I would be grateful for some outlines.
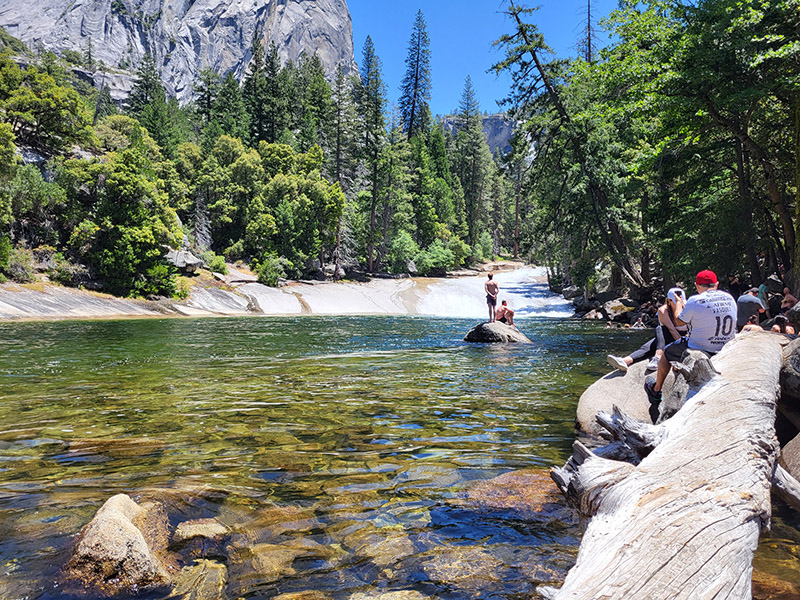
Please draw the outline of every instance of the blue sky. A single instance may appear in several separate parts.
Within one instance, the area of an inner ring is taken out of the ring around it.
[[[457,106],[466,76],[470,74],[483,110],[494,113],[499,109],[496,102],[508,93],[509,79],[505,76],[498,77],[485,71],[502,58],[502,53],[491,45],[501,34],[513,32],[510,20],[501,12],[506,6],[505,0],[436,0],[427,2],[404,0],[347,0],[353,23],[355,55],[359,63],[367,34],[371,36],[378,55],[381,59],[390,102],[397,103],[410,36],[417,11],[421,9],[424,15],[431,43],[432,73],[433,83],[431,109],[434,115],[451,113]],[[587,0],[542,0],[533,18],[548,43],[560,57],[574,56],[585,18]],[[616,0],[592,0],[594,17],[604,17],[617,6]]]

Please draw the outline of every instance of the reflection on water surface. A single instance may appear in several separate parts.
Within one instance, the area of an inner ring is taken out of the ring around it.
[[[541,470],[567,459],[574,436],[575,405],[582,390],[605,371],[604,354],[638,347],[643,333],[606,330],[596,324],[541,318],[521,319],[520,328],[535,342],[531,346],[480,346],[460,342],[473,321],[403,317],[311,317],[34,323],[0,324],[0,559],[5,575],[0,582],[0,598],[65,598],[57,583],[75,534],[110,496],[121,491],[139,499],[156,498],[168,507],[171,527],[185,520],[215,517],[231,531],[219,546],[177,546],[184,562],[203,556],[227,566],[227,598],[270,598],[282,593],[318,590],[336,599],[373,591],[413,590],[441,598],[528,598],[539,583],[557,583],[572,563],[581,532],[578,522],[551,491]],[[540,511],[524,513],[489,497],[486,480],[523,468],[533,480],[499,479],[541,500]],[[800,543],[796,520],[776,518],[781,535],[763,561],[769,569],[789,555],[789,542]]]

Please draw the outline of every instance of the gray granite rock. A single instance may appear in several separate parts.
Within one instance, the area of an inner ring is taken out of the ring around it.
[[[477,325],[470,330],[465,336],[464,341],[475,343],[531,343],[531,340],[526,337],[516,326],[510,326],[500,322],[485,322]]]
[[[108,66],[104,73],[86,73],[99,88],[103,79],[118,99],[128,92],[131,71],[135,71],[146,52],[152,54],[169,93],[183,102],[191,97],[196,76],[202,68],[212,68],[221,74],[232,70],[241,80],[251,57],[250,51],[253,35],[259,32],[267,45],[273,40],[283,61],[297,61],[302,52],[318,54],[330,76],[341,62],[347,71],[354,67],[351,17],[345,0],[239,0],[232,2],[217,0],[119,0],[100,2],[93,0],[31,0],[27,2],[0,2],[0,26],[32,47],[40,46],[56,52],[85,49],[90,38],[93,46],[93,57]]]

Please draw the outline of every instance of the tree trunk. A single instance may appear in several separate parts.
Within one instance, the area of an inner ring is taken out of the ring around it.
[[[753,218],[754,206],[753,206],[748,164],[749,158],[740,140],[736,139],[735,143],[737,162],[737,176],[740,208],[739,212],[744,232],[744,244],[752,275],[752,285],[756,286],[760,284],[762,280],[755,243],[756,235],[753,226]]]
[[[778,452],[774,423],[782,356],[781,337],[768,333],[742,335],[710,361],[716,371],[673,417],[660,426],[626,423],[620,415],[603,417],[609,430],[617,429],[618,444],[647,450],[638,466],[598,456],[576,441],[574,455],[565,469],[553,470],[554,479],[585,515],[592,516],[582,541],[575,566],[569,571],[562,589],[540,588],[538,592],[550,599],[627,599],[669,600],[702,598],[751,600],[752,560],[761,529],[769,524],[771,512],[770,488]]]

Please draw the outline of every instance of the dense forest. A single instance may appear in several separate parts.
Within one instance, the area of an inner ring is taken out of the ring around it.
[[[43,51],[22,68],[15,57],[28,51],[4,33],[0,77],[0,276],[26,281],[36,261],[48,265],[50,278],[73,286],[99,280],[112,293],[138,295],[187,293],[164,258],[167,247],[189,247],[214,269],[224,269],[224,262],[245,261],[268,285],[289,278],[383,272],[437,274],[496,255],[519,255],[548,266],[563,281],[586,288],[627,287],[643,298],[665,282],[688,281],[698,268],[740,274],[754,285],[774,271],[799,284],[800,258],[800,2],[794,0],[625,1],[603,22],[612,42],[597,52],[590,18],[580,58],[556,59],[535,25],[536,12],[511,1],[506,4],[510,32],[495,43],[505,56],[493,69],[511,74],[512,88],[504,104],[518,126],[510,155],[493,157],[482,129],[482,117],[469,76],[466,80],[452,133],[431,115],[430,39],[421,11],[412,27],[402,85],[392,104],[372,41],[367,37],[357,72],[348,73],[344,64],[328,79],[318,57],[304,54],[297,63],[281,64],[275,47],[253,41],[251,62],[241,83],[230,73],[200,72],[192,102],[184,106],[167,97],[151,57],[142,60],[132,92],[122,106],[73,76],[69,63],[92,67],[91,45],[59,56]],[[36,149],[48,161],[23,164],[16,149]]]
[[[711,268],[723,275],[738,273],[755,285],[772,272],[781,274],[792,284],[800,284],[800,196],[800,4],[795,0],[701,0],[693,3],[676,0],[623,1],[603,23],[613,42],[598,53],[587,43],[582,57],[571,62],[555,60],[535,25],[536,13],[511,1],[507,7],[514,31],[498,41],[506,56],[494,69],[511,72],[514,85],[507,103],[524,127],[517,135],[517,157],[535,156],[524,165],[522,238],[527,248],[569,282],[591,288],[598,281],[598,266],[608,265],[619,280],[644,297],[656,282],[692,281],[698,269]]]
[[[329,81],[317,55],[302,55],[298,63],[281,64],[275,46],[263,47],[257,35],[252,46],[252,58],[241,84],[232,73],[200,72],[192,102],[182,107],[167,96],[151,56],[146,56],[138,68],[133,89],[122,106],[115,105],[106,89],[96,90],[73,77],[70,64],[93,67],[92,45],[57,56],[43,52],[22,69],[13,54],[26,50],[5,34],[6,51],[0,57],[0,132],[2,191],[0,202],[0,273],[22,282],[33,278],[33,264],[46,264],[51,280],[74,285],[101,282],[104,290],[125,295],[186,294],[187,288],[164,258],[168,248],[189,247],[213,269],[224,270],[226,262],[245,261],[266,284],[276,285],[281,278],[341,276],[352,271],[435,274],[513,250],[512,189],[502,161],[489,151],[474,90],[467,76],[453,133],[431,117],[430,43],[423,14],[418,12],[409,42],[406,70],[396,105],[390,106],[381,63],[369,38],[365,42],[358,72],[348,74],[343,64]],[[21,164],[16,147],[46,155],[47,162]]]

